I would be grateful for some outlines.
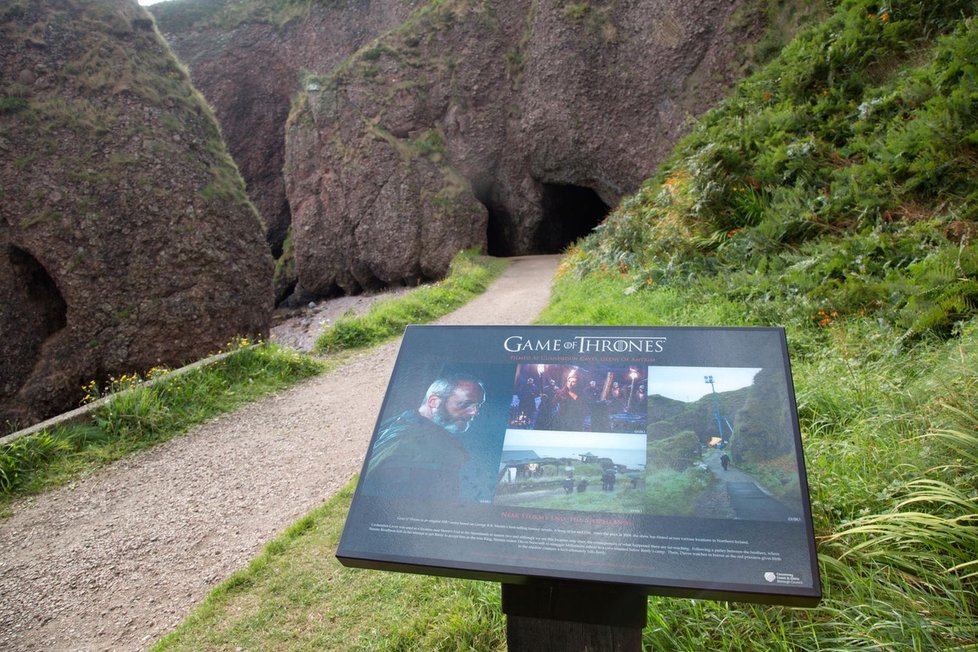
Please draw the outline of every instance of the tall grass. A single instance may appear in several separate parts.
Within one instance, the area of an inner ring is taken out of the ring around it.
[[[739,306],[744,319],[769,324],[871,314],[898,329],[898,336],[911,341],[932,334],[951,337],[956,323],[978,313],[978,251],[975,246],[978,197],[972,141],[978,124],[974,62],[978,56],[978,6],[971,2],[949,2],[844,0],[830,19],[797,38],[774,62],[741,84],[731,97],[704,117],[650,181],[620,204],[571,259],[578,274],[624,274],[633,293],[661,284],[689,295],[723,296]]]
[[[645,640],[647,649],[694,650],[842,650],[865,649],[910,650],[974,649],[978,641],[978,496],[978,320],[959,324],[954,339],[925,338],[907,347],[893,327],[870,316],[815,321],[803,318],[785,323],[792,359],[825,598],[818,608],[805,610],[659,598],[651,598]],[[541,321],[550,322],[697,325],[735,325],[755,321],[721,295],[703,293],[693,296],[669,286],[627,293],[631,281],[614,273],[592,274],[579,281],[569,271],[574,261],[568,259]]]

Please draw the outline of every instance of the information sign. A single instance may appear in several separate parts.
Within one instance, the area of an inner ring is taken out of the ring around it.
[[[561,327],[537,326],[416,326],[407,328],[336,555],[344,565],[517,583],[570,580],[628,585],[653,594],[811,606],[821,597],[801,442],[784,332],[776,328]]]

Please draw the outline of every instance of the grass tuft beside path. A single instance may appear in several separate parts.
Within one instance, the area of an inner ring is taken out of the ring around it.
[[[327,353],[370,346],[401,335],[407,325],[431,322],[457,309],[485,290],[502,272],[508,264],[506,260],[476,255],[473,251],[464,251],[455,257],[451,265],[449,276],[441,282],[420,287],[404,296],[378,302],[364,316],[357,316],[351,312],[343,316],[317,339],[315,349],[318,353]]]
[[[86,387],[92,400],[106,393],[112,399],[93,411],[91,421],[52,428],[0,446],[0,515],[9,510],[10,504],[18,497],[48,490],[131,454],[167,440],[207,420],[343,363],[343,354],[317,359],[269,342],[248,346],[245,340],[229,343],[229,355],[215,362],[178,375],[152,369],[145,380],[134,374],[112,380],[108,388]],[[406,295],[377,304],[365,317],[345,316],[320,340],[319,351],[335,354],[354,348],[362,348],[399,335],[407,324],[428,322],[454,310],[485,290],[506,267],[506,260],[484,257],[470,251],[460,253],[452,263],[449,277],[440,283],[419,288]]]
[[[198,424],[325,370],[331,365],[268,342],[237,348],[224,358],[181,374],[161,377],[153,384],[140,384],[137,375],[114,381],[111,390],[117,392],[109,401],[94,410],[90,422],[60,426],[18,439],[0,447],[0,509],[7,508],[15,498],[48,490],[138,451],[170,439]]]

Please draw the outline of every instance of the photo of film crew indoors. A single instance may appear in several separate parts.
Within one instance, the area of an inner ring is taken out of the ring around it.
[[[503,446],[495,504],[536,508],[708,518],[798,522],[803,515],[795,441],[789,411],[786,381],[782,369],[674,367],[583,368],[554,365],[524,365],[518,369],[507,434]]]

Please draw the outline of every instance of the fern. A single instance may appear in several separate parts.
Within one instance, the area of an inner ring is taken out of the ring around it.
[[[908,335],[917,336],[931,330],[944,336],[950,335],[956,323],[978,312],[978,280],[971,278],[958,279],[947,285],[924,293],[908,301],[908,308],[922,311],[912,322]]]

